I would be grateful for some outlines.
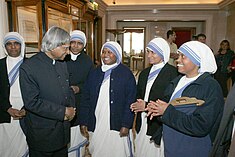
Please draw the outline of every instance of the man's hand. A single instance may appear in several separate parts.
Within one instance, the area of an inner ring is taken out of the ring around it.
[[[129,129],[124,127],[123,126],[120,130],[120,137],[128,136],[129,132]]]
[[[80,92],[80,88],[77,86],[70,86],[72,89],[74,93],[75,94],[76,94]]]
[[[70,107],[66,107],[65,113],[64,120],[68,120],[71,121],[74,117],[76,112],[76,108]]]

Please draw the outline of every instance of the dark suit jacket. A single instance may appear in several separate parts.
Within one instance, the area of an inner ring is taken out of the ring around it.
[[[166,88],[172,79],[173,80],[178,74],[177,69],[171,65],[170,65],[167,63],[162,69],[159,74],[157,78],[155,80],[151,88],[149,95],[148,101],[153,100],[151,101],[155,101],[158,99],[163,99],[164,95],[164,92]],[[137,98],[145,99],[144,98],[147,82],[148,76],[151,69],[151,67],[147,67],[149,68],[144,69],[141,73],[138,80],[137,91]],[[147,120],[148,126],[147,133],[145,134],[152,136],[156,131],[162,124],[155,118],[152,120],[151,121],[148,117],[148,122]],[[137,115],[136,128],[137,132],[139,132],[141,125],[141,115],[139,112]]]
[[[10,86],[8,78],[7,68],[6,61],[6,57],[2,59],[0,59],[0,123],[10,123],[11,119],[10,115],[7,111],[8,109],[12,107],[9,100],[10,90]]]
[[[212,150],[210,156],[211,157],[227,157],[229,148],[230,146],[232,134],[234,121],[233,119],[235,104],[234,98],[235,94],[235,85],[234,85],[229,93],[225,103],[223,115],[220,125],[220,126],[213,144]]]
[[[67,66],[65,62],[56,61],[53,65],[53,60],[48,57],[44,52],[40,52],[35,55],[23,63],[20,68],[20,84],[22,96],[24,102],[24,106],[27,112],[26,116],[20,120],[22,130],[24,131],[28,145],[30,149],[42,151],[46,152],[50,152],[58,150],[62,148],[68,144],[70,140],[70,121],[64,121],[65,112],[66,108],[70,106],[75,107],[75,101],[73,93],[69,85],[69,75],[67,71]]]

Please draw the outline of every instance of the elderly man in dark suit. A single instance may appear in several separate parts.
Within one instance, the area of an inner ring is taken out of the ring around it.
[[[44,36],[42,40],[41,52],[26,60],[20,67],[20,85],[25,108],[27,113],[25,117],[21,121],[21,126],[24,131],[29,148],[29,157],[68,157],[68,148],[67,146],[70,140],[70,122],[75,115],[75,99],[72,90],[69,85],[69,75],[67,71],[66,63],[61,61],[69,52],[69,41],[70,35],[64,30],[58,27],[51,27]]]

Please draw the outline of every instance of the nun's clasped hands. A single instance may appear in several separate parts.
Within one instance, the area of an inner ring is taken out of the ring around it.
[[[147,117],[148,116],[150,116],[150,120],[151,119],[155,116],[162,116],[164,113],[166,109],[169,105],[169,104],[163,101],[158,99],[156,102],[152,101],[149,102],[146,109],[144,110],[148,111]]]

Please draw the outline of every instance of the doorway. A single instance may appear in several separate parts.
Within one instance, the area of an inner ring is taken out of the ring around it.
[[[123,63],[130,67],[130,69],[134,71],[138,71],[143,70],[144,66],[144,50],[145,44],[144,46],[145,36],[145,28],[129,28],[125,27],[124,30],[126,30],[124,34],[123,35],[123,59],[124,57]]]
[[[176,44],[178,48],[184,43],[192,40],[192,38],[196,33],[196,28],[194,27],[173,27],[172,30],[175,31],[176,35],[176,39],[175,44]]]

